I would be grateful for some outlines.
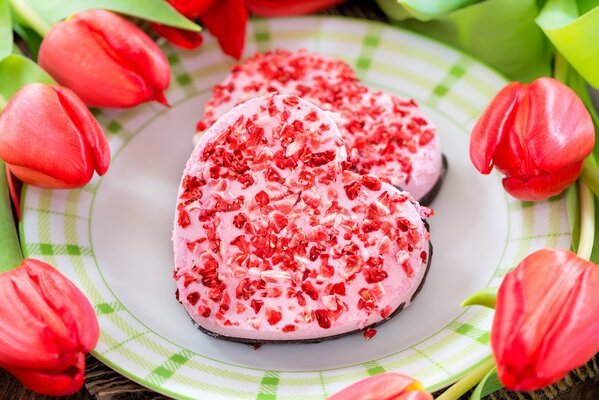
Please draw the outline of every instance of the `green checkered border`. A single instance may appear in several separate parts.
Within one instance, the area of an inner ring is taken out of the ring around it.
[[[323,398],[359,379],[386,371],[401,371],[420,379],[431,391],[447,385],[489,357],[489,330],[492,314],[485,310],[469,308],[439,332],[407,349],[363,364],[319,371],[268,371],[233,365],[205,357],[176,345],[147,328],[121,304],[104,282],[91,245],[91,214],[94,199],[102,178],[95,177],[90,184],[80,190],[56,191],[25,187],[22,202],[24,211],[21,223],[21,239],[26,256],[42,259],[54,265],[72,279],[86,294],[94,306],[101,326],[101,337],[93,354],[116,370],[146,386],[173,397],[186,399],[211,398],[309,400]],[[352,64],[368,86],[379,87],[406,97],[408,91],[421,103],[433,108],[467,132],[495,92],[505,84],[505,79],[465,55],[422,37],[380,23],[346,18],[311,17],[270,20],[255,20],[250,24],[246,55],[276,47],[291,48],[304,47],[342,58]],[[570,241],[563,197],[541,203],[522,203],[505,198],[509,230],[503,254],[488,285],[497,286],[506,272],[532,250],[543,247],[569,247]],[[173,80],[168,96],[174,106],[209,90],[212,85],[222,79],[231,61],[221,55],[214,40],[208,39],[199,52],[193,53],[166,48],[167,56],[172,66]],[[128,142],[165,111],[152,104],[122,111],[105,111],[97,115],[108,136],[114,161]],[[130,128],[132,117],[150,116],[140,127]]]

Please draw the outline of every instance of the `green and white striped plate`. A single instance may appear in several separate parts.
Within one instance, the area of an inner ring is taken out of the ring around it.
[[[504,274],[532,250],[547,246],[570,247],[564,200],[560,197],[544,203],[521,203],[505,195],[498,175],[480,176],[468,162],[468,132],[493,95],[507,82],[502,77],[470,57],[425,38],[379,23],[343,18],[313,17],[254,21],[250,24],[245,55],[277,47],[289,49],[306,48],[349,61],[367,85],[417,100],[437,126],[450,167],[446,183],[434,204],[435,215],[430,221],[435,252],[428,281],[414,304],[380,329],[370,342],[357,335],[319,344],[266,346],[256,349],[211,338],[195,330],[182,307],[175,301],[170,238],[178,183],[186,161],[192,149],[191,137],[213,85],[223,80],[232,61],[222,55],[215,41],[209,39],[198,52],[185,52],[166,47],[174,77],[167,96],[173,108],[169,110],[154,103],[132,109],[103,111],[98,117],[108,136],[113,156],[110,172],[80,190],[58,191],[27,187],[23,196],[22,243],[27,256],[43,259],[60,269],[82,289],[96,309],[102,332],[94,355],[124,375],[159,392],[181,399],[321,399],[358,380],[385,371],[400,371],[421,380],[430,391],[446,386],[489,357],[489,331],[493,313],[480,308],[460,309],[459,304],[468,295],[485,286],[498,286]]]

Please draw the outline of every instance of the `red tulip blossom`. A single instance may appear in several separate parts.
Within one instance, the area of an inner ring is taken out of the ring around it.
[[[491,333],[491,342],[500,380],[509,390],[529,391],[538,389],[560,380],[571,370],[584,364],[599,351],[599,266],[578,257],[568,250],[543,249],[528,256],[511,272],[507,274],[498,292],[495,315]]]
[[[185,16],[193,20],[197,20],[216,37],[224,53],[239,59],[243,51],[248,17],[248,13],[242,0],[167,0],[175,9]],[[152,24],[153,29],[172,43],[186,49],[192,49],[202,44],[203,40],[200,34],[193,32],[157,24]]]
[[[73,90],[87,105],[95,107],[131,107],[146,101],[155,100],[167,105],[163,92],[170,84],[170,67],[166,58],[158,46],[143,31],[127,20],[113,13],[102,10],[93,10],[79,13],[68,19],[54,25],[43,41],[39,53],[39,64],[61,84]]]
[[[362,380],[344,389],[330,397],[329,400],[433,400],[433,397],[425,391],[421,383],[405,375],[398,373],[383,373]]]
[[[473,130],[470,142],[470,158],[475,167],[483,174],[489,174],[495,165],[504,176],[503,185],[508,193],[521,200],[534,201],[546,199],[561,192],[577,179],[581,171],[584,158],[590,154],[594,146],[595,136],[592,120],[582,102],[569,87],[552,78],[540,78],[529,84],[511,83],[499,92],[481,116]]]
[[[34,259],[26,259],[16,269],[0,274],[0,292],[2,299],[0,303],[0,366],[15,376],[26,386],[39,393],[55,396],[70,394],[79,391],[84,381],[85,356],[96,344],[99,337],[99,327],[93,308],[80,290],[64,276],[50,265]]]
[[[110,152],[107,141],[98,123],[83,102],[70,90],[62,86],[33,83],[26,86],[13,96],[0,116],[0,157],[6,162],[8,169],[17,177],[28,184],[52,188],[71,188],[83,186],[90,180],[95,170],[101,175],[107,171],[110,160]]]
[[[245,3],[250,12],[257,15],[267,17],[289,16],[307,14],[321,11],[344,2],[344,0],[297,0],[293,1],[283,0],[245,0]]]

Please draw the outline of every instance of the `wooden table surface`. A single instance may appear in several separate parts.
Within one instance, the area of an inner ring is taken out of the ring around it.
[[[169,398],[140,386],[112,370],[88,354],[86,361],[86,377],[85,386],[77,393],[70,396],[60,397],[52,397],[39,395],[26,388],[4,370],[0,368],[0,400],[160,400]],[[490,400],[599,400],[599,354],[586,365],[570,373],[565,379],[550,387],[540,391],[531,393],[514,393],[503,390],[486,397]],[[387,19],[373,1],[351,0],[345,4],[327,12],[328,14],[345,15],[363,18],[382,20]],[[598,111],[599,109],[599,92],[594,90],[593,95]],[[469,399],[467,395],[462,399]]]

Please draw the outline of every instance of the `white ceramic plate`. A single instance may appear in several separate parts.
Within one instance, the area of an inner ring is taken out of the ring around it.
[[[192,150],[191,138],[212,86],[222,80],[232,62],[222,55],[215,42],[209,39],[198,52],[182,52],[166,47],[173,72],[173,81],[167,95],[173,107],[169,110],[153,103],[125,111],[105,111],[98,117],[108,135],[113,156],[109,172],[80,190],[56,191],[27,187],[23,197],[22,241],[26,255],[50,262],[73,280],[87,295],[97,311],[102,333],[94,355],[110,366],[139,383],[176,398],[321,399],[362,378],[385,371],[400,371],[421,380],[430,391],[446,386],[489,357],[489,328],[493,313],[480,308],[460,309],[461,300],[484,286],[498,286],[504,274],[532,250],[543,247],[569,247],[570,241],[563,198],[541,203],[521,203],[505,195],[498,175],[479,176],[468,159],[468,134],[479,114],[505,82],[503,78],[469,57],[430,40],[383,24],[346,18],[314,17],[255,21],[250,24],[245,55],[277,47],[288,49],[308,48],[351,63],[368,86],[416,99],[437,126],[443,149],[449,161],[449,174],[434,205],[435,215],[430,221],[435,252],[428,280],[414,304],[378,330],[378,334],[368,342],[360,334],[318,344],[292,345],[268,345],[256,350],[248,346],[213,339],[197,331],[174,296],[173,260],[170,240],[177,190],[184,165]]]

